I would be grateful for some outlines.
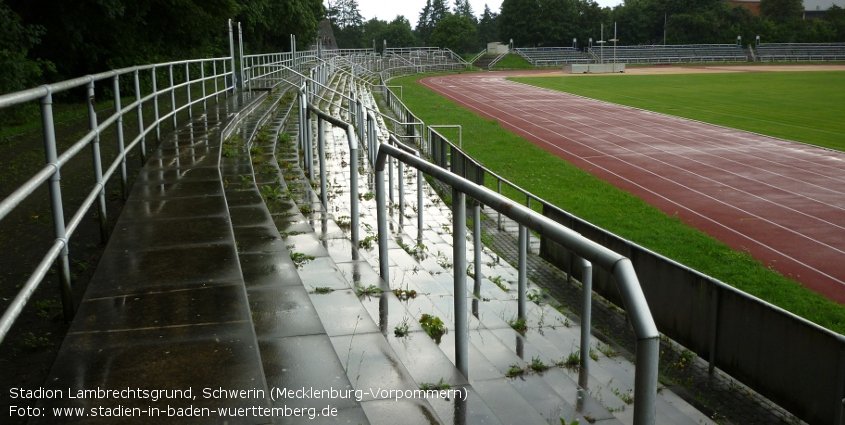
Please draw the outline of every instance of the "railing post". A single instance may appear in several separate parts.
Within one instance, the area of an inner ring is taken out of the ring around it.
[[[231,86],[233,94],[237,94],[236,74],[235,69],[235,62],[234,43],[232,23],[232,19],[229,19],[228,22],[229,37],[230,51],[230,57],[232,77],[232,86]],[[223,67],[225,68],[225,62]],[[225,74],[225,69],[224,70],[224,76]]]
[[[398,165],[398,180],[399,202],[399,221],[400,227],[403,223],[404,219],[404,211],[405,207],[404,196],[404,184],[403,180],[404,172],[404,163],[400,161],[397,161]]]
[[[498,212],[497,226],[497,230],[499,231],[503,230],[502,225],[502,216],[501,212]],[[497,192],[500,196],[502,193],[502,182],[501,180],[497,178]]]
[[[377,224],[379,247],[379,270],[381,279],[385,282],[389,282],[389,261],[387,217],[384,183],[384,170],[375,169],[375,184],[377,208]]]
[[[524,225],[520,224],[519,226],[518,241],[518,247],[519,251],[518,258],[518,318],[523,319],[527,318],[526,296],[527,286],[527,275],[526,271],[527,267],[527,248],[528,230]]]
[[[52,89],[47,85],[48,94],[41,99],[42,124],[45,149],[46,164],[55,166],[55,171],[49,180],[49,188],[54,231],[57,240],[61,240],[64,246],[58,258],[59,266],[60,289],[62,298],[64,320],[70,322],[73,318],[75,311],[71,286],[71,277],[69,263],[69,244],[66,234],[60,180],[61,182],[60,168],[58,164],[54,122],[52,110]]]
[[[394,191],[394,187],[393,158],[389,156],[387,159],[388,175],[388,195],[390,203],[392,204],[394,203],[394,199],[393,195]]]
[[[152,83],[153,99],[154,115],[156,130],[156,144],[159,145],[161,141],[160,121],[159,114],[158,94],[156,74],[156,67],[154,66],[151,71]]]
[[[320,180],[321,200],[324,210],[328,213],[327,197],[325,155],[325,140],[324,121],[319,115],[317,118],[317,125],[318,153],[320,173]]]
[[[243,41],[241,22],[238,22],[238,38],[240,61],[240,87],[243,91],[243,86],[245,78],[244,69]],[[249,89],[251,92],[251,85]]]
[[[481,224],[481,203],[475,200],[473,202],[473,226],[474,248],[474,284],[473,293],[479,296],[480,292],[482,275],[481,271],[482,257]]]
[[[219,101],[218,74],[217,76],[216,60],[212,60],[213,83],[213,84],[215,96],[215,102]],[[224,66],[225,69],[225,62],[223,62]]]
[[[206,91],[205,70],[205,61],[200,61],[200,74],[201,90],[203,102],[203,111],[207,111],[207,104],[206,99],[207,95]]]
[[[171,106],[172,120],[173,130],[175,131],[177,127],[176,107],[175,94],[174,80],[173,71],[173,65],[171,64],[168,69],[170,86]]]
[[[312,114],[310,109],[306,109],[305,121],[306,127],[306,136],[305,157],[306,165],[305,169],[307,173],[307,177],[309,182],[314,180],[313,165],[313,134],[311,114]]]
[[[188,113],[190,118],[193,118],[192,111],[191,86],[189,68],[189,63],[185,62],[185,75],[186,87],[187,99]]]
[[[455,323],[455,363],[459,371],[468,379],[468,324],[466,298],[466,211],[465,194],[453,187],[452,192],[453,227],[454,299]]]
[[[140,101],[142,96],[141,94],[139,78],[139,72],[136,68],[134,72],[134,80],[135,98],[138,103],[137,107],[138,127],[139,135],[143,134],[144,132],[143,107]],[[147,158],[146,146],[145,142],[147,137],[145,135],[140,138],[141,161],[143,166],[146,162]]]
[[[417,243],[422,245],[423,235],[423,224],[424,220],[423,217],[424,205],[423,182],[423,174],[421,170],[417,169],[417,224],[418,228]]]
[[[358,153],[359,147],[355,135],[354,127],[348,124],[347,129],[347,137],[349,141],[350,149],[350,200],[351,202],[350,209],[352,229],[351,227],[353,246],[357,249],[359,245],[359,213],[358,184],[358,165],[359,167]],[[356,257],[352,259],[357,259],[357,250],[355,251]]]
[[[98,218],[101,237],[101,241],[105,244],[108,240],[108,236],[107,215],[105,197],[105,188],[103,180],[102,165],[100,147],[100,136],[98,128],[98,122],[95,107],[95,87],[93,79],[89,83],[87,89],[89,122],[90,130],[95,132],[96,134],[91,143],[93,162],[93,168],[95,180],[95,185],[99,186],[98,205]]]
[[[592,284],[592,266],[590,262],[582,258],[582,318],[580,340],[581,347],[580,352],[580,363],[578,383],[582,390],[588,391],[590,350],[591,326],[591,306]]]
[[[128,188],[126,162],[126,158],[124,142],[123,121],[123,114],[121,111],[121,104],[119,82],[119,76],[115,75],[113,78],[113,95],[115,112],[117,115],[117,120],[116,127],[118,142],[118,154],[121,160],[120,165],[121,191],[121,197],[125,200],[128,194]]]

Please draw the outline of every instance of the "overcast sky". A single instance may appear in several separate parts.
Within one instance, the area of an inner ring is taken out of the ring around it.
[[[358,4],[362,15],[366,20],[376,17],[381,20],[387,21],[391,21],[398,15],[402,15],[410,21],[413,29],[415,28],[417,19],[427,0],[358,0]],[[469,0],[476,17],[483,13],[485,2],[492,11],[498,13],[503,0]],[[603,7],[607,6],[612,7],[623,2],[620,0],[596,0]],[[454,7],[454,0],[447,0],[450,9]]]

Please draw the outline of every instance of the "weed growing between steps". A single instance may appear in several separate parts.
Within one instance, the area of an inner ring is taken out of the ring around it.
[[[419,322],[427,334],[439,344],[443,335],[447,332],[444,322],[438,317],[427,314],[423,314],[419,320]]]

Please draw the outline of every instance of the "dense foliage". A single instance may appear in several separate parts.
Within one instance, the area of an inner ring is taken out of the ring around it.
[[[227,19],[242,22],[245,48],[248,52],[289,51],[290,34],[296,34],[300,48],[307,48],[316,34],[317,22],[326,14],[321,0],[80,0],[68,1],[46,0],[0,0],[0,92],[14,91],[31,86],[43,80],[54,81],[126,66],[185,58],[229,55]]]
[[[482,13],[477,17],[467,0],[452,0],[453,7],[450,11],[448,0],[427,0],[419,14],[416,28],[412,31],[407,19],[401,16],[391,22],[397,35],[385,36],[386,21],[374,19],[364,23],[358,11],[357,0],[334,0],[329,2],[330,15],[340,47],[370,47],[374,39],[379,49],[386,39],[388,47],[427,46],[447,47],[461,53],[473,53],[494,41],[506,43],[513,39],[515,47],[572,46],[575,38],[579,47],[586,47],[591,37],[594,41],[614,39],[614,22],[617,26],[616,37],[621,45],[662,44],[691,44],[702,43],[729,44],[737,42],[738,35],[743,46],[753,43],[758,34],[763,42],[845,42],[845,12],[834,5],[821,19],[809,20],[803,18],[803,4],[801,0],[760,0],[761,16],[757,16],[744,6],[733,6],[725,0],[627,0],[613,8],[602,8],[593,0],[504,0],[498,13],[493,12],[486,3]],[[355,20],[343,19],[356,14],[359,18]]]
[[[478,17],[467,0],[427,0],[418,17],[416,29],[401,15],[389,22],[376,19],[364,21],[356,0],[327,0],[327,6],[320,0],[77,0],[73,1],[41,0],[0,0],[0,93],[23,89],[47,80],[53,81],[124,66],[185,58],[228,54],[227,19],[242,22],[245,48],[249,53],[289,50],[289,34],[296,34],[299,49],[308,48],[317,30],[317,22],[325,16],[331,20],[338,46],[344,48],[389,47],[432,46],[447,47],[459,53],[474,53],[491,41],[514,42],[514,46],[571,46],[574,38],[582,48],[590,40],[613,39],[613,25],[617,22],[619,45],[656,44],[733,43],[739,35],[744,45],[752,43],[758,34],[764,42],[845,42],[845,10],[835,6],[826,12],[823,19],[804,20],[802,0],[760,0],[761,16],[756,16],[743,6],[733,6],[722,0],[628,0],[614,8],[601,8],[594,0],[504,0],[498,13],[486,6]]]

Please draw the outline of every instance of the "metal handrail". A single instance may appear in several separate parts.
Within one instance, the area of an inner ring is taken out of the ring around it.
[[[224,81],[235,74],[231,68],[227,69],[226,63],[232,61],[232,57],[222,57],[168,62],[116,69],[0,96],[0,109],[40,100],[47,165],[0,202],[0,221],[44,184],[48,182],[55,237],[54,241],[0,319],[0,343],[4,339],[26,304],[54,262],[58,259],[64,317],[69,321],[74,315],[69,260],[69,241],[90,208],[97,202],[101,237],[104,242],[108,237],[105,186],[119,169],[124,198],[128,187],[126,165],[127,153],[140,144],[142,161],[146,160],[146,137],[155,130],[156,140],[160,139],[160,124],[168,120],[175,122],[177,113],[200,103],[205,110],[207,100],[235,89]],[[82,87],[87,87],[89,131],[59,155],[57,149],[52,105],[54,94]],[[59,176],[62,167],[88,145],[93,146],[94,186],[66,224]],[[102,122],[98,122],[95,108],[95,83],[111,79],[114,99],[114,112]],[[99,148],[100,135],[112,126],[117,128],[118,154],[104,171]],[[132,75],[136,100],[122,108],[120,93],[120,76]],[[123,134],[123,116],[130,113],[138,115],[138,135],[126,145]],[[152,93],[142,97],[139,72],[151,70]],[[170,93],[171,111],[159,116],[158,97]],[[166,88],[158,89],[156,78],[157,71],[167,68],[170,85]],[[174,84],[172,67],[185,65],[185,82]],[[151,101],[154,107],[154,117],[147,126],[144,122],[143,104]],[[176,107],[175,91],[179,89],[186,89],[188,98],[183,106]],[[202,96],[191,98],[191,86],[195,84],[202,84]],[[190,73],[191,65],[199,64],[200,76],[192,80]],[[210,95],[206,90],[207,81],[213,81],[215,87]],[[217,86],[220,78],[224,79],[223,88]],[[222,63],[222,72],[218,73],[218,63]],[[207,66],[211,66],[210,75],[206,75]]]
[[[656,416],[656,407],[659,343],[659,335],[631,261],[627,258],[576,233],[562,225],[499,194],[400,149],[387,144],[380,144],[378,151],[375,172],[378,224],[380,273],[383,281],[389,281],[388,235],[384,181],[384,170],[388,157],[394,158],[452,187],[454,270],[464,270],[466,266],[465,232],[466,212],[465,196],[469,195],[477,201],[507,216],[518,223],[560,244],[582,258],[609,271],[616,279],[616,283],[637,338],[636,353],[634,424],[654,424]],[[466,294],[466,273],[454,273],[455,327],[456,367],[468,378],[468,356]],[[525,287],[520,285],[520,305],[524,302]]]

